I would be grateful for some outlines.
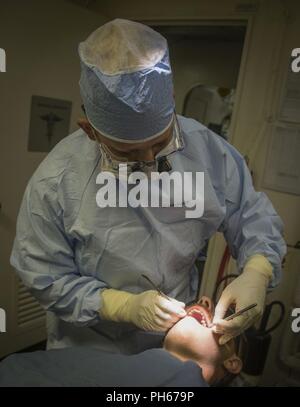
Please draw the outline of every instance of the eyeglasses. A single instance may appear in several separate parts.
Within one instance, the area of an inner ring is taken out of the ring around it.
[[[158,152],[155,157],[155,160],[147,161],[130,161],[126,160],[124,161],[127,165],[128,170],[132,172],[141,171],[146,171],[152,168],[152,169],[156,168],[159,173],[164,172],[168,172],[172,170],[171,164],[168,160],[168,157],[176,152],[183,150],[184,146],[184,143],[181,131],[175,111],[174,110],[174,115],[173,132],[172,137],[168,145]],[[104,150],[106,155],[106,159],[110,161],[111,167],[117,172],[119,168],[120,161],[113,158],[110,152],[108,147],[102,145],[102,149]]]
[[[176,152],[180,151],[184,149],[184,141],[182,135],[181,129],[179,124],[175,110],[174,111],[174,112],[173,134],[171,140],[166,147],[163,148],[155,157],[155,159],[158,159],[162,157],[166,157]]]
[[[184,142],[180,126],[177,117],[175,110],[174,111],[173,132],[172,137],[169,143],[161,150],[156,154],[155,159],[150,161],[128,161],[125,157],[124,159],[120,157],[120,159],[114,157],[114,154],[110,151],[108,146],[100,142],[100,147],[105,159],[104,169],[111,169],[115,172],[118,172],[120,163],[127,165],[128,170],[132,172],[149,170],[150,169],[156,167],[158,172],[167,172],[171,171],[172,167],[168,160],[168,156],[184,149]],[[86,112],[83,104],[82,109],[84,113]]]

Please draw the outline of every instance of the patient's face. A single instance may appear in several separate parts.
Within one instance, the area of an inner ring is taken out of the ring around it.
[[[210,383],[216,380],[220,380],[228,370],[234,373],[238,373],[241,368],[241,362],[235,353],[235,345],[233,340],[228,342],[226,345],[220,346],[218,342],[219,335],[215,334],[208,326],[212,322],[214,311],[211,300],[207,297],[202,297],[198,304],[186,308],[187,316],[177,322],[168,332],[164,341],[164,348],[175,356],[182,360],[194,360],[201,366],[204,379]]]

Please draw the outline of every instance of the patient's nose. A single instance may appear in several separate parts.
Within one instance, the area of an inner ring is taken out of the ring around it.
[[[199,302],[200,306],[201,305],[207,309],[212,312],[213,311],[213,307],[211,299],[205,296],[202,296]]]

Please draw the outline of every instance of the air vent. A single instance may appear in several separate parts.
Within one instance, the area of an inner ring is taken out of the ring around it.
[[[39,320],[45,316],[45,312],[36,299],[30,294],[28,290],[20,280],[18,283],[17,310],[17,314],[18,326],[22,326],[22,325],[35,322],[37,320]]]

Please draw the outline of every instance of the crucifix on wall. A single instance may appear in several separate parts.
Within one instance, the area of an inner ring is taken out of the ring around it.
[[[48,152],[63,138],[69,134],[69,127],[72,103],[68,101],[37,96],[32,96],[31,113],[29,138],[28,149],[30,151]]]

